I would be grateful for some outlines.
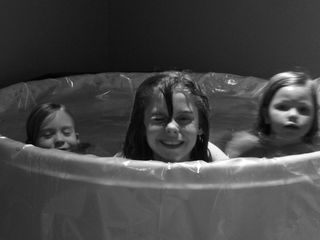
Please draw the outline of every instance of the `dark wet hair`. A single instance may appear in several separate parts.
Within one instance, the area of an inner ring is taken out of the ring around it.
[[[190,76],[180,72],[172,72],[170,73],[164,73],[155,75],[148,78],[138,87],[135,97],[130,120],[122,152],[124,157],[137,160],[149,160],[153,159],[153,152],[147,142],[146,133],[146,128],[144,122],[145,111],[154,95],[154,91],[156,90],[163,94],[168,110],[169,116],[172,116],[173,109],[172,96],[175,91],[179,91],[184,93],[191,97],[197,109],[199,117],[199,126],[203,133],[197,137],[197,140],[195,145],[191,152],[191,160],[203,160],[210,163],[212,161],[210,153],[208,150],[209,132],[209,104],[208,99],[198,84],[190,78]]]
[[[63,110],[73,118],[70,112],[66,110],[65,106],[61,104],[53,103],[45,103],[37,106],[33,109],[29,116],[27,120],[26,129],[27,138],[26,143],[36,145],[40,130],[42,124],[47,117],[53,113],[59,111],[59,110]]]
[[[261,99],[256,127],[256,133],[262,137],[267,136],[271,134],[271,127],[266,118],[268,115],[268,109],[271,102],[276,92],[280,89],[284,87],[293,85],[304,86],[308,84],[312,79],[309,75],[304,72],[289,71],[276,74],[270,79],[265,89]],[[312,101],[314,108],[314,118],[310,129],[304,137],[304,141],[307,143],[312,143],[317,134],[318,130],[318,111],[317,90],[315,85],[313,82],[310,86]]]

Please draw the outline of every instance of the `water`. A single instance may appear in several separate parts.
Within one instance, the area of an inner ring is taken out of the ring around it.
[[[71,77],[65,82],[61,79],[57,87],[51,86],[46,89],[46,82],[32,82],[28,84],[28,91],[24,94],[29,97],[22,97],[18,94],[19,98],[15,103],[0,115],[0,130],[1,134],[13,139],[24,142],[26,138],[25,133],[25,125],[27,117],[31,110],[36,104],[50,101],[65,104],[75,117],[77,131],[79,132],[81,141],[91,143],[93,147],[91,153],[101,156],[112,156],[120,150],[124,139],[131,109],[133,100],[133,90],[143,78],[139,76],[129,76],[136,85],[129,87],[119,80],[115,79],[100,79],[93,75],[86,80],[84,75],[74,79]],[[251,128],[255,121],[257,108],[257,98],[254,94],[259,91],[264,82],[258,79],[236,78],[222,78],[210,79],[207,74],[200,77],[201,84],[206,90],[208,94],[212,111],[210,118],[210,140],[223,149],[226,142],[231,136],[232,132]],[[37,89],[41,87],[41,91],[34,93],[33,88]],[[126,78],[119,76],[114,76],[114,78],[118,77],[122,80]],[[13,92],[16,86],[12,86]],[[84,81],[82,83],[79,78]]]

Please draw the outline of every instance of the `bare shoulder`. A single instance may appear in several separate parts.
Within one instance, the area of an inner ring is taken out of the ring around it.
[[[227,155],[231,158],[239,157],[240,156],[245,152],[249,151],[252,148],[256,148],[259,144],[259,138],[255,135],[249,132],[245,131],[240,131],[235,133],[234,132],[232,139],[227,143],[226,148],[225,150]]]
[[[214,161],[218,161],[225,160],[229,159],[229,158],[222,150],[212,143],[210,142],[208,142],[208,150],[209,150],[212,157],[213,162]]]

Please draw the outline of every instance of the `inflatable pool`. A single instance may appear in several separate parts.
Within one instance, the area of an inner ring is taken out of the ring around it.
[[[212,163],[198,161],[183,163],[164,163],[156,161],[137,161],[111,157],[120,149],[125,133],[135,89],[147,77],[154,73],[100,73],[102,74],[81,75],[16,84],[0,90],[0,157],[0,192],[0,240],[15,239],[91,239],[184,239],[213,239],[222,240],[257,239],[261,240],[278,239],[284,240],[301,239],[320,239],[320,197],[319,184],[320,152],[269,159],[241,158]],[[254,122],[257,106],[257,99],[266,82],[258,78],[216,73],[193,73],[194,77],[207,92],[212,107],[210,140],[222,148],[232,132],[250,128]],[[43,149],[25,144],[25,121],[31,109],[37,104],[50,101],[58,102],[66,105],[74,115],[81,140],[93,144],[92,152],[88,155],[82,155],[60,151]]]

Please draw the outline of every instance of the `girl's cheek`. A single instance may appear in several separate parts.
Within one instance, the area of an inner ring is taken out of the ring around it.
[[[44,148],[53,148],[53,143],[47,140],[40,140],[37,145],[38,146]]]
[[[198,125],[193,123],[191,124],[190,124],[183,126],[180,127],[181,130],[184,131],[197,132],[199,129]]]
[[[161,129],[164,129],[164,126],[160,124],[149,124],[146,126],[146,130],[157,131]]]

